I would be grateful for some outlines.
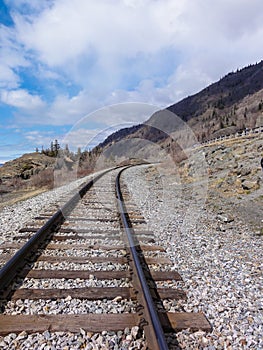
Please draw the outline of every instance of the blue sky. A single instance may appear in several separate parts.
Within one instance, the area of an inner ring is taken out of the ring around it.
[[[160,0],[0,0],[0,163],[42,146],[47,147],[53,139],[58,139],[63,145],[66,141],[71,149],[90,147],[97,142],[96,136],[104,129],[106,135],[112,130],[144,121],[155,110],[170,105],[183,98],[198,91],[228,73],[251,63],[259,62],[263,57],[263,4],[261,0]]]

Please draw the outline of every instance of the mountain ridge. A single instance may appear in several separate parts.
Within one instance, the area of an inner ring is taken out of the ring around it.
[[[203,142],[216,137],[231,134],[246,128],[253,128],[263,125],[263,60],[258,63],[251,64],[234,72],[229,73],[219,80],[211,84],[197,93],[187,97],[176,103],[169,106],[165,109],[155,113],[144,123],[128,128],[122,129],[112,134],[96,147],[96,150],[100,149],[103,152],[114,143],[119,142],[124,139],[139,138],[146,138],[152,142],[156,142],[166,147],[170,135],[156,138],[157,133],[153,130],[155,125],[160,123],[163,111],[168,111],[179,117],[193,132],[198,142]],[[171,132],[176,129],[177,120],[169,117],[169,121],[165,128],[166,132],[170,129]],[[155,122],[151,121],[155,118]]]
[[[216,95],[219,95],[219,99],[214,107],[220,109],[231,106],[234,102],[236,103],[248,95],[254,93],[263,88],[263,61],[258,62],[260,63],[253,64],[238,70],[235,72],[230,72],[222,78],[193,95],[187,97],[174,104],[170,105],[167,109],[178,115],[186,121],[188,116],[199,116],[195,114],[197,109],[193,102],[196,102],[196,98],[201,97],[207,93],[205,97]],[[207,104],[210,99],[209,98],[204,101],[197,101],[202,103],[202,105]]]

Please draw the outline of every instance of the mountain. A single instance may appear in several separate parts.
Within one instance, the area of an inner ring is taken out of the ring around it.
[[[261,126],[263,121],[262,117],[263,105],[263,60],[261,62],[244,68],[234,73],[230,73],[223,78],[196,94],[188,97],[177,103],[168,107],[167,109],[181,117],[195,132],[200,142],[218,135],[223,135],[247,128],[253,128],[257,126]]]
[[[178,160],[184,157],[183,150],[194,145],[196,142],[201,142],[221,136],[234,133],[247,128],[251,129],[259,126],[263,126],[263,61],[257,63],[231,73],[197,93],[182,100],[160,111],[153,114],[145,123],[129,128],[122,129],[112,134],[102,143],[98,145],[95,149],[96,154],[102,155],[106,158],[116,158],[120,160],[134,157],[153,160],[158,160],[168,153]]]

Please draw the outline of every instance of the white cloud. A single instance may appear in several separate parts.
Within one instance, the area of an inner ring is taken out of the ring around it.
[[[26,0],[5,0],[13,6],[14,29],[1,28],[1,69],[0,86],[5,90],[1,94],[2,102],[18,108],[17,115],[21,122],[50,124],[54,125],[73,124],[80,118],[103,106],[123,102],[142,102],[163,107],[199,90],[230,71],[261,59],[263,55],[261,40],[263,33],[263,2],[259,0],[216,0],[212,3],[205,0],[153,0],[102,0],[98,1],[76,0],[57,0],[37,2]],[[38,91],[31,95],[21,83],[22,77],[18,74],[21,67],[32,68],[32,74],[46,86],[47,80],[59,81],[64,87],[64,93],[58,90],[55,98],[47,104]],[[78,85],[79,90],[73,94],[67,92],[70,83]],[[40,111],[43,117],[40,121],[36,112],[32,115],[32,111]],[[142,122],[139,116],[131,121]],[[104,119],[105,126],[110,124],[109,119]],[[29,8],[26,16],[23,8]],[[166,65],[162,64],[164,57],[167,61]]]
[[[209,71],[209,77],[205,81],[218,78],[223,72],[227,72],[237,61],[246,64],[251,62],[252,58],[250,52],[259,57],[262,53],[262,49],[256,48],[254,38],[259,39],[259,34],[262,34],[263,12],[263,3],[259,0],[252,0],[252,2],[232,0],[216,1],[212,4],[202,0],[193,1],[187,0],[177,2],[173,0],[140,1],[102,0],[98,2],[92,2],[84,0],[54,1],[53,7],[48,7],[38,15],[30,18],[18,15],[14,16],[18,37],[27,48],[36,52],[41,61],[52,67],[59,67],[74,80],[84,87],[91,86],[108,92],[120,87],[121,76],[130,68],[127,59],[137,59],[139,54],[147,61],[147,55],[153,55],[168,47],[175,47],[182,56],[178,73],[177,70],[178,57],[174,57],[175,63],[170,69],[170,77],[180,75],[182,69],[195,77],[204,76]],[[188,90],[192,91],[191,84],[187,77]],[[186,90],[179,87],[182,92]]]
[[[21,89],[17,89],[17,90],[6,91],[2,91],[1,94],[1,101],[6,104],[10,106],[20,108],[27,111],[33,111],[33,110],[45,107],[45,103],[43,102],[39,96],[35,96],[30,94],[25,90]]]
[[[25,59],[23,51],[20,44],[15,40],[15,31],[0,24],[0,87],[10,89],[18,87],[20,82],[20,78],[16,71],[20,67],[25,67],[29,66],[29,62]]]
[[[147,79],[140,82],[138,86],[137,86],[132,90],[128,91],[123,89],[118,89],[112,92],[111,94],[107,96],[106,101],[106,105],[109,105],[121,103],[124,101],[128,103],[129,102],[144,103],[149,105],[158,106],[159,109],[166,107],[170,102],[175,101],[176,95],[176,90],[169,90],[165,87],[161,88],[156,87],[151,79]],[[138,118],[137,123],[144,120]]]
[[[65,147],[66,144],[70,145],[69,146],[70,150],[75,151],[80,147],[82,151],[93,148],[98,142],[95,141],[102,130],[98,129],[93,129],[81,128],[74,130],[74,127],[70,132],[66,134],[61,143],[62,147]],[[99,142],[101,141],[100,139]]]
[[[118,124],[129,123],[132,125],[142,122],[149,118],[154,111],[166,106],[159,103],[162,100],[161,95],[163,91],[156,92],[151,82],[144,81],[138,88],[138,91],[127,92],[123,90],[114,92],[106,98],[102,107],[98,100],[89,95],[88,91],[82,90],[78,95],[71,97],[64,95],[57,96],[53,103],[47,108],[43,108],[43,101],[37,96],[27,95],[25,91],[22,92],[17,90],[8,92],[3,92],[1,100],[5,103],[17,107],[24,108],[23,113],[17,114],[17,123],[25,125],[39,124],[48,125],[78,125],[78,127],[85,122],[85,127],[89,129],[89,124],[100,124],[106,127]],[[35,103],[32,102],[31,99],[35,99]],[[144,96],[144,89],[147,90]],[[126,104],[121,102],[126,100]]]
[[[81,118],[87,114],[91,113],[99,107],[98,101],[94,101],[87,91],[83,90],[76,95],[70,98],[68,95],[58,95],[50,106],[46,113],[48,120],[50,124],[60,125],[67,124],[71,124],[71,125],[75,123]]]
[[[43,148],[48,147],[53,140],[58,138],[53,131],[45,131],[31,130],[33,131],[29,131],[23,132],[24,139],[25,138],[28,142],[28,144],[33,145],[31,149],[34,150],[33,146],[35,147],[39,147],[43,145],[45,147]]]
[[[42,60],[52,66],[62,65],[84,54],[94,53],[99,55],[99,60],[105,60],[103,64],[107,64],[104,55],[108,55],[107,60],[119,56],[134,56],[139,52],[154,52],[171,43],[171,35],[174,31],[174,26],[167,26],[166,16],[171,17],[171,10],[174,10],[172,20],[176,20],[178,12],[172,0],[132,2],[132,7],[127,1],[115,0],[102,0],[98,2],[94,2],[83,0],[65,0],[55,2],[53,7],[44,11],[38,16],[29,19],[18,14],[14,16],[18,35],[21,41],[30,49],[35,49],[39,54]]]
[[[179,43],[184,55],[184,59],[181,63],[189,72],[199,70],[201,75],[206,74],[213,80],[217,79],[232,70],[246,65],[262,59],[263,55],[263,47],[259,45],[263,32],[263,2],[259,0],[246,1],[246,0],[221,0],[210,2],[203,0],[199,0],[195,1],[187,0],[185,9],[182,16],[182,21],[186,30],[180,32],[180,36]]]
[[[102,124],[104,124],[108,127],[116,129],[115,130],[136,124],[145,120],[149,118],[153,113],[159,109],[159,106],[154,105],[147,103],[134,102],[122,103],[110,105],[104,107],[84,117],[79,123],[85,123],[91,118]]]
[[[182,5],[175,4],[172,0],[143,1],[103,0],[96,2],[81,0],[72,1],[66,0],[54,2],[54,6],[33,17],[27,17],[16,14],[14,18],[16,24],[17,36],[27,49],[35,53],[36,58],[53,69],[57,68],[74,82],[87,89],[97,94],[107,94],[122,87],[131,68],[131,61],[134,61],[131,76],[137,76],[137,80],[151,78],[148,70],[151,64],[151,69],[155,75],[160,68],[150,61],[152,57],[159,56],[164,49],[171,49],[180,26],[177,18],[180,13]],[[173,65],[170,70],[176,69],[176,56]],[[138,61],[144,62],[142,67]]]
[[[39,1],[39,0],[34,1],[30,0],[5,0],[5,3],[10,6],[14,9],[24,12],[37,13],[42,11],[46,8],[51,7],[54,1],[52,0],[43,0]]]
[[[19,76],[13,72],[12,68],[11,68],[4,64],[1,64],[0,62],[0,70],[1,74],[0,79],[0,88],[8,89],[17,88],[18,86]]]

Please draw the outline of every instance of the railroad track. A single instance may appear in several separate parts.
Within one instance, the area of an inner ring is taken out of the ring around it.
[[[0,315],[0,336],[25,331],[29,333],[48,332],[70,332],[77,333],[81,330],[94,333],[105,332],[116,332],[127,328],[138,327],[138,334],[145,336],[148,349],[169,349],[166,332],[175,332],[185,329],[211,331],[211,326],[202,313],[166,312],[163,301],[167,299],[177,300],[187,298],[182,289],[158,287],[161,281],[180,281],[181,277],[175,270],[167,268],[171,263],[163,248],[154,242],[154,233],[148,230],[145,220],[132,202],[131,197],[121,179],[124,168],[107,171],[96,177],[81,189],[60,209],[54,212],[54,207],[41,214],[19,231],[12,242],[0,245],[5,251],[0,258],[3,267],[0,271],[0,293],[2,313]],[[110,311],[106,313],[99,307],[102,303]],[[77,309],[70,309],[73,302],[78,305]]]

